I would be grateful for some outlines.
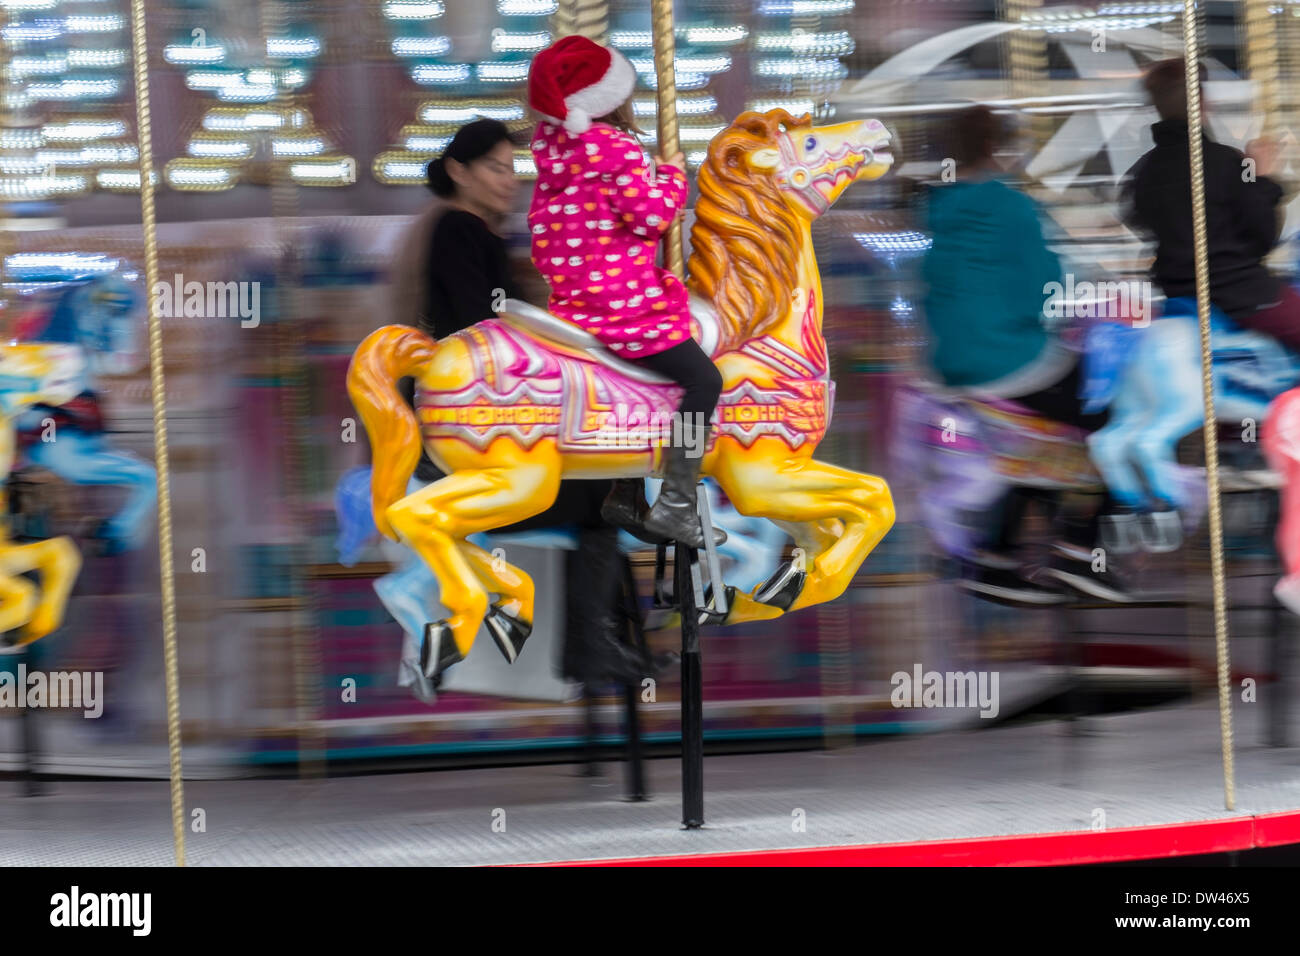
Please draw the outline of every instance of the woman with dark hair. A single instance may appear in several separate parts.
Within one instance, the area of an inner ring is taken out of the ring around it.
[[[441,157],[427,164],[428,186],[438,198],[403,238],[394,277],[393,304],[398,319],[440,339],[491,317],[507,298],[520,298],[510,266],[506,243],[498,231],[502,218],[512,210],[517,191],[513,146],[507,126],[497,120],[481,119],[463,126],[454,136]],[[615,528],[601,518],[601,506],[613,487],[609,480],[564,480],[553,505],[540,515],[497,530],[502,533],[575,525],[580,546],[566,553],[566,632],[563,668],[565,677],[583,682],[636,681],[647,673],[646,662],[622,640],[621,594],[623,565]],[[415,478],[428,484],[445,476],[422,450]],[[405,378],[400,387],[409,404],[413,405],[414,380]]]
[[[935,372],[946,386],[980,397],[1014,400],[1047,418],[1092,432],[1106,423],[1106,413],[1085,414],[1080,396],[1081,358],[1044,324],[1048,286],[1063,280],[1060,262],[1047,245],[1038,204],[1006,182],[1003,160],[1014,155],[1014,130],[1006,119],[982,104],[961,111],[950,125],[955,177],[930,189],[925,210],[926,228],[933,238],[922,268],[926,288],[924,309],[931,340],[930,357]],[[1093,598],[1115,602],[1132,600],[1113,569],[1094,572],[1092,550],[1096,542],[1099,512],[1066,520],[1064,539],[1054,545],[1052,565],[1027,578],[1013,553],[1026,504],[1026,495],[1014,490],[1003,503],[1000,521],[962,586],[986,596],[1028,604],[1046,604],[1062,600],[1056,589],[1062,585]]]

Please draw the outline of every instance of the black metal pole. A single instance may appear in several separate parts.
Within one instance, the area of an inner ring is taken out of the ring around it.
[[[583,750],[583,776],[591,777],[600,776],[597,751],[595,707],[595,694],[590,684],[584,684],[583,690],[584,700],[584,724],[585,738]]]
[[[20,712],[21,732],[24,754],[24,769],[22,773],[23,789],[23,796],[40,796],[45,791],[38,777],[39,741],[33,709],[23,706]],[[30,663],[29,651],[25,651],[16,657],[17,664]],[[25,702],[25,688],[19,686],[19,697]],[[15,665],[15,678],[19,673]]]
[[[640,733],[637,696],[639,688],[632,683],[624,686],[625,718],[625,731],[627,744],[626,799],[638,802],[647,800],[641,737]],[[632,627],[632,635],[634,646],[643,657],[648,659],[646,644],[630,561],[624,555],[622,594],[624,612]]]
[[[675,590],[681,617],[682,646],[681,663],[681,704],[683,825],[687,828],[700,828],[704,822],[702,713],[702,675],[698,616],[690,570],[696,552],[678,543],[674,547]]]

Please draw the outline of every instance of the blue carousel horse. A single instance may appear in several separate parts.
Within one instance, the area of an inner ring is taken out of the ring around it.
[[[373,586],[383,605],[403,629],[404,638],[399,685],[410,687],[417,698],[432,704],[437,698],[419,663],[419,650],[427,622],[438,618],[439,584],[425,562],[411,549],[380,538],[374,522],[371,504],[371,466],[361,466],[344,473],[335,489],[335,511],[340,531],[335,543],[341,565],[353,567],[366,549],[378,541],[398,569],[377,579]],[[767,580],[789,537],[771,521],[743,516],[722,501],[716,484],[707,479],[702,488],[708,494],[712,524],[727,531],[727,540],[718,549],[725,576],[739,590],[750,590]],[[468,540],[487,550],[504,539],[522,546],[570,549],[576,546],[576,535],[562,528],[498,535],[479,534]],[[619,543],[629,553],[653,547],[621,531]],[[418,491],[419,482],[411,478],[409,492]],[[647,487],[648,499],[653,500],[658,488]]]
[[[895,466],[917,477],[922,521],[941,548],[950,555],[968,558],[978,547],[979,522],[1012,487],[1096,491],[1107,488],[1120,510],[1102,519],[1102,544],[1116,553],[1170,551],[1180,547],[1184,531],[1195,527],[1205,511],[1204,468],[1178,465],[1175,454],[1178,442],[1203,424],[1199,330],[1194,299],[1167,300],[1162,315],[1145,328],[1095,320],[1076,330],[1082,344],[1084,371],[1083,397],[1087,412],[1110,408],[1109,424],[1091,435],[1044,419],[1012,401],[989,401],[919,384],[901,388],[892,442]],[[1267,335],[1240,329],[1218,309],[1212,309],[1211,339],[1216,417],[1221,423],[1260,428],[1272,399],[1300,383],[1300,358]]]
[[[95,391],[93,374],[126,374],[139,367],[137,312],[143,303],[138,289],[118,275],[109,274],[68,282],[47,314],[25,323],[17,332],[22,341],[76,345],[86,353],[90,370],[85,389],[71,401],[59,407],[36,405],[23,414],[18,421],[19,441],[26,462],[47,469],[71,484],[125,486],[128,496],[122,507],[98,526],[94,534],[106,555],[140,547],[148,538],[157,496],[157,476],[153,466],[130,453],[112,448],[104,430],[99,397]]]
[[[1166,301],[1162,316],[1145,329],[1108,330],[1128,347],[1090,350],[1088,357],[1096,366],[1113,366],[1088,377],[1097,385],[1092,404],[1110,407],[1109,423],[1087,439],[1091,455],[1114,498],[1128,513],[1111,519],[1107,533],[1109,544],[1121,552],[1139,545],[1155,551],[1176,549],[1187,512],[1199,516],[1204,507],[1204,488],[1200,468],[1189,482],[1186,468],[1177,464],[1175,452],[1179,441],[1204,424],[1199,328],[1195,299],[1177,298]],[[1241,329],[1216,307],[1211,309],[1212,374],[1217,422],[1240,428],[1247,441],[1257,441],[1271,401],[1300,382],[1300,357],[1266,334]],[[1120,359],[1107,362],[1107,353]]]

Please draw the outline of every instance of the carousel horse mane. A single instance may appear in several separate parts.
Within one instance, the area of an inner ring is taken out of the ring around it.
[[[797,286],[798,262],[803,241],[801,220],[784,199],[770,170],[752,169],[745,157],[759,149],[781,149],[782,128],[809,127],[812,119],[807,114],[798,118],[777,108],[766,113],[746,112],[714,139],[698,175],[699,194],[691,236],[692,253],[687,267],[691,290],[713,303],[718,317],[720,337],[714,355],[734,349],[747,340],[764,334],[787,318],[790,290]]]

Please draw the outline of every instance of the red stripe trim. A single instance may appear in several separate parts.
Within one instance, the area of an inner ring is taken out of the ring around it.
[[[1073,865],[1215,853],[1300,843],[1300,810],[1291,812],[1102,831],[1082,831],[940,841],[753,851],[528,864],[535,866],[1008,866]]]

